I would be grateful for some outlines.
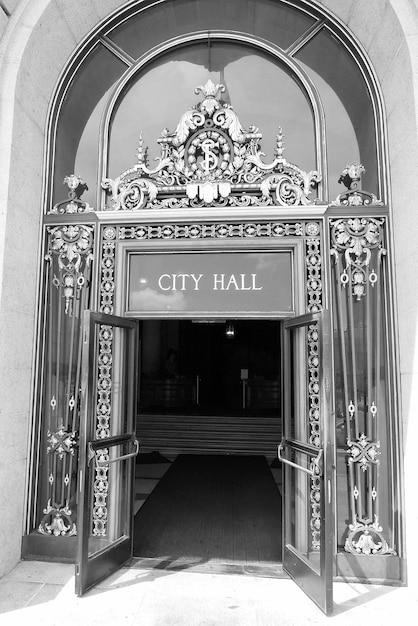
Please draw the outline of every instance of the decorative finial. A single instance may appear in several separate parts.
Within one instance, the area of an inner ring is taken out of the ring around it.
[[[276,137],[276,143],[275,154],[278,159],[283,159],[283,153],[285,149],[284,146],[283,138],[282,127],[279,127],[279,129],[278,133]]]
[[[74,174],[64,177],[63,183],[68,185],[69,190],[68,197],[72,200],[76,198],[80,198],[80,197],[88,188],[84,181],[79,177]]]
[[[344,184],[347,190],[338,195],[335,201],[331,202],[331,206],[350,206],[383,205],[382,201],[377,198],[373,193],[363,190],[361,186],[361,176],[365,171],[363,164],[352,164],[346,166],[339,178],[337,182]]]
[[[67,185],[69,190],[68,194],[68,198],[54,205],[54,207],[47,213],[52,214],[77,213],[85,213],[94,211],[94,209],[86,202],[80,199],[82,195],[88,188],[87,184],[78,176],[72,174],[64,177],[63,184]]]
[[[199,86],[195,88],[195,94],[199,94],[201,92],[205,98],[212,98],[219,99],[221,93],[225,92],[225,87],[223,84],[219,84],[215,85],[210,78],[204,86]]]
[[[361,174],[365,172],[365,167],[361,164],[351,164],[346,166],[341,175],[338,182],[344,184],[346,188],[353,191],[360,188]]]
[[[145,144],[143,138],[143,134],[141,130],[137,146],[137,158],[139,163],[144,165],[147,166],[148,156],[148,148]]]
[[[210,116],[213,115],[214,111],[220,108],[220,94],[225,92],[225,86],[221,84],[216,85],[209,79],[205,86],[200,86],[195,88],[195,94],[203,93],[204,99],[197,107],[202,111],[206,111]]]

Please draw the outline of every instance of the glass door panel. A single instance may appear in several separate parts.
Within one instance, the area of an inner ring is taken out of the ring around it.
[[[135,435],[137,339],[137,321],[87,311],[84,318],[80,434],[80,464],[78,494],[78,553],[76,567],[76,593],[80,595],[119,567],[132,556],[133,530],[133,501],[135,458],[139,447]]]
[[[284,534],[283,567],[295,581],[315,602],[326,613],[332,613],[333,545],[334,528],[332,499],[333,445],[329,411],[330,375],[330,337],[329,314],[325,312],[306,315],[284,322],[284,412],[283,437],[279,449],[279,457],[283,464],[284,476]]]

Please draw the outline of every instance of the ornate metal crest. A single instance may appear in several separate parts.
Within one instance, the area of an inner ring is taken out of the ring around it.
[[[63,183],[69,187],[68,197],[69,198],[56,204],[49,212],[49,214],[63,214],[86,213],[94,212],[94,208],[80,199],[81,196],[87,188],[87,186],[82,179],[74,174],[65,177]]]
[[[70,454],[74,456],[77,445],[77,433],[74,431],[69,431],[65,430],[63,423],[57,432],[47,431],[47,440],[48,444],[47,449],[47,453],[53,452],[58,455],[60,459],[63,459],[66,454]]]
[[[345,219],[331,220],[331,253],[334,257],[338,265],[340,256],[344,255],[345,266],[341,268],[340,281],[344,287],[349,286],[353,296],[359,301],[366,295],[367,284],[374,286],[379,278],[375,269],[370,268],[372,257],[372,250],[378,249],[379,257],[387,251],[382,247],[383,235],[383,221],[375,218],[363,218],[356,217]]]
[[[338,182],[344,184],[347,190],[338,195],[335,201],[331,203],[331,206],[358,206],[383,205],[383,202],[376,197],[373,193],[366,191],[361,188],[361,176],[366,170],[362,164],[352,164],[346,166],[339,178]]]
[[[148,168],[147,153],[141,134],[137,151],[138,163],[115,179],[105,178],[101,185],[111,194],[111,202],[107,208],[112,210],[135,211],[143,209],[211,206],[257,206],[276,205],[287,207],[313,204],[308,195],[322,178],[317,171],[306,173],[283,158],[283,141],[281,128],[277,137],[274,162],[267,164],[263,163],[260,143],[262,136],[256,127],[251,125],[247,131],[243,128],[232,106],[222,101],[220,96],[226,90],[223,85],[214,85],[210,79],[204,87],[198,87],[194,93],[203,93],[203,100],[185,113],[181,118],[174,133],[164,128],[158,141],[161,147],[161,153],[156,168]]]
[[[345,545],[345,550],[353,554],[372,555],[396,555],[396,551],[389,546],[382,533],[383,529],[379,523],[376,514],[373,523],[371,519],[356,519],[354,523],[349,524],[349,535],[346,540]]]
[[[57,257],[58,265],[58,276],[54,275],[53,283],[56,288],[61,288],[65,299],[65,312],[71,314],[72,310],[72,306],[77,290],[82,288],[85,284],[87,280],[87,273],[93,258],[93,226],[73,224],[66,224],[48,228],[49,238],[49,248],[46,258],[51,262],[53,257]]]

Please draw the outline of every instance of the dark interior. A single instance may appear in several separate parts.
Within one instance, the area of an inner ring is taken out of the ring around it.
[[[142,322],[139,413],[137,420],[138,439],[141,443],[141,453],[137,459],[138,489],[135,502],[139,508],[135,518],[135,557],[158,560],[158,567],[170,568],[197,566],[205,571],[228,567],[245,573],[250,566],[275,577],[282,575],[281,518],[281,473],[274,463],[280,436],[281,334],[278,320],[151,320]],[[150,496],[145,482],[159,481]]]
[[[278,414],[280,398],[280,327],[278,321],[260,320],[218,320],[214,321],[178,320],[151,320],[142,322],[141,374],[139,406],[140,412],[171,414],[184,413],[221,415],[230,414]]]

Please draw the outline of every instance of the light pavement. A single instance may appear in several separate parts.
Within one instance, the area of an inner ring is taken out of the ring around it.
[[[334,616],[326,618],[320,611],[291,580],[267,578],[244,575],[197,573],[185,569],[181,571],[150,569],[124,568],[79,599],[74,593],[74,566],[36,561],[22,561],[8,574],[0,580],[0,626],[25,624],[33,626],[118,625],[163,626],[282,626],[325,624],[359,626],[374,624],[381,626],[400,624],[407,626],[418,623],[418,598],[407,588],[341,583],[334,583]]]

